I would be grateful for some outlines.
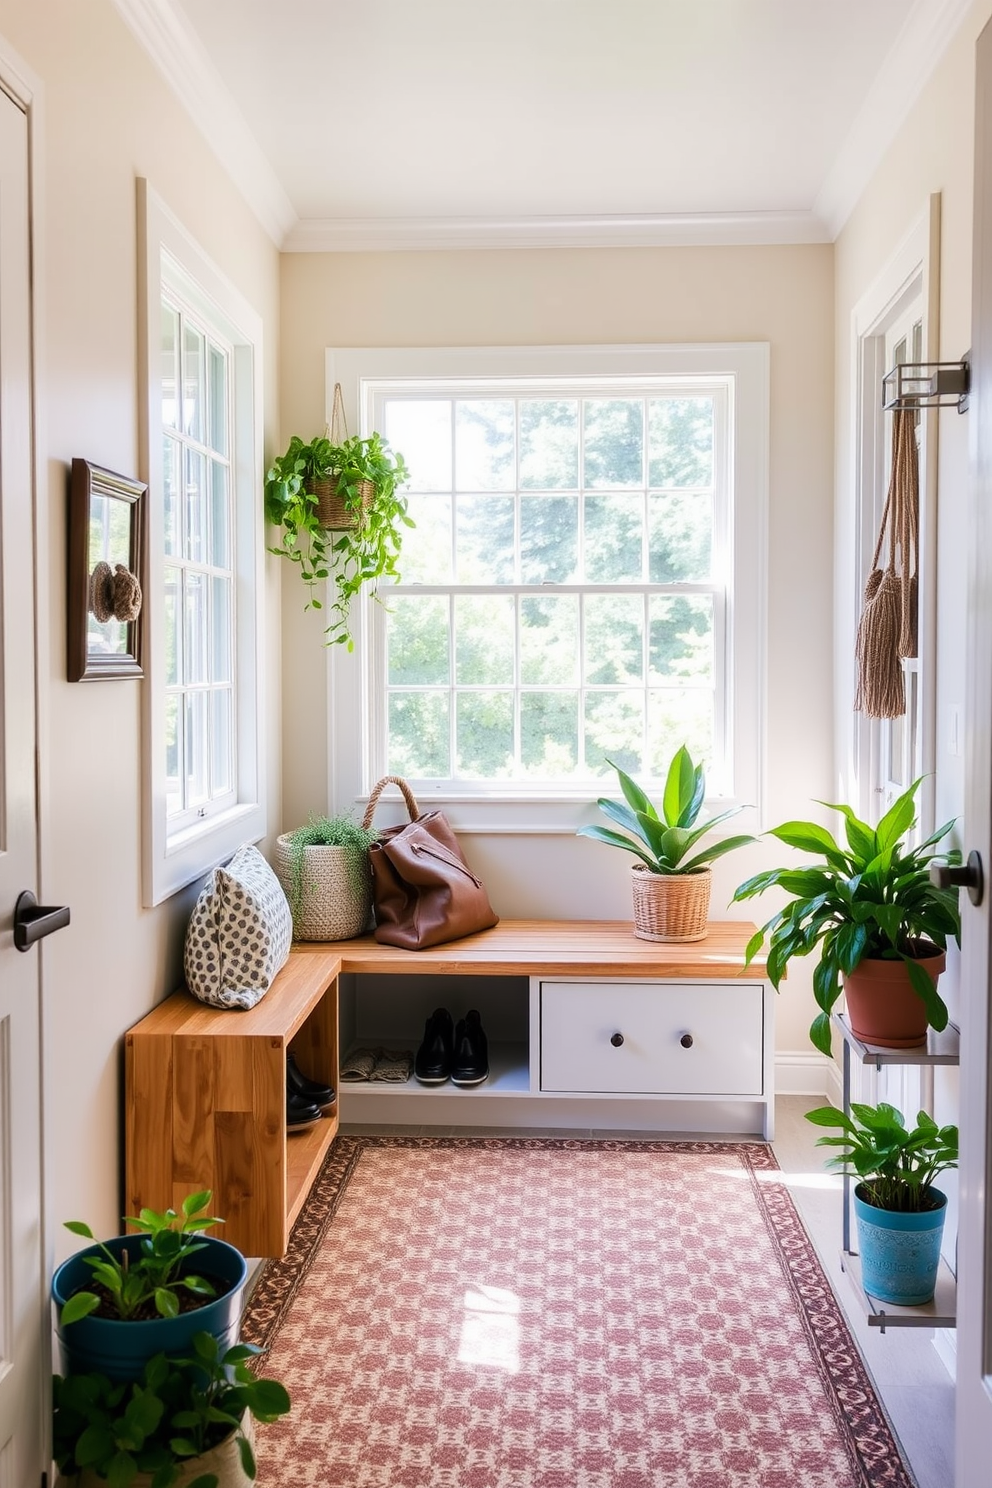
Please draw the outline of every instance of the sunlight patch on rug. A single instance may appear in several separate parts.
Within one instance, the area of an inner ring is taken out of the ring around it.
[[[884,1414],[770,1150],[760,1143],[338,1137],[296,1226],[287,1257],[267,1265],[246,1312],[244,1337],[271,1347],[263,1369],[287,1384],[295,1401],[290,1417],[259,1430],[259,1480],[272,1488],[719,1488],[912,1488]]]

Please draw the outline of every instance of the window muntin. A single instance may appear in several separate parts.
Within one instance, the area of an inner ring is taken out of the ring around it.
[[[481,397],[460,388],[378,390],[372,417],[411,468],[410,513],[418,525],[404,537],[401,583],[389,593],[377,628],[383,652],[382,768],[436,788],[483,789],[489,781],[550,790],[573,787],[609,773],[608,757],[640,776],[658,777],[677,745],[685,740],[716,782],[729,782],[727,612],[731,566],[729,437],[733,387],[726,378],[695,382],[619,380],[597,387],[575,378],[538,389],[505,387]]]
[[[164,481],[163,581],[166,631],[165,740],[166,813],[170,834],[233,804],[236,773],[234,719],[235,710],[233,489],[231,465],[227,453],[231,446],[230,350],[174,294],[166,290],[162,304],[162,465]]]

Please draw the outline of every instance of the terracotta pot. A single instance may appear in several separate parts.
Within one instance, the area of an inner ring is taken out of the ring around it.
[[[853,1034],[864,1043],[887,1048],[910,1048],[925,1043],[929,1024],[925,1006],[911,985],[905,963],[901,960],[865,958],[853,972],[843,978],[848,1018]],[[935,983],[946,966],[945,953],[935,951],[933,955],[914,959],[930,973]]]
[[[631,869],[635,936],[655,941],[685,942],[702,939],[706,936],[712,874],[709,868],[690,874],[657,874],[638,862]]]

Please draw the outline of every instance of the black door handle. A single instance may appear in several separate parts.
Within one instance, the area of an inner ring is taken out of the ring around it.
[[[984,877],[981,857],[977,851],[971,851],[965,865],[951,866],[939,861],[932,861],[928,872],[931,882],[940,888],[945,889],[955,886],[962,886],[966,887],[972,903],[978,906],[982,901],[984,886]]]
[[[33,943],[70,923],[70,910],[68,906],[39,906],[31,890],[25,890],[17,898],[14,913],[14,945],[17,950],[26,952]]]

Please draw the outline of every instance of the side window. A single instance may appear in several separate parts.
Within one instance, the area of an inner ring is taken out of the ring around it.
[[[259,394],[260,320],[190,240],[142,181],[138,203],[144,207],[143,324],[147,340],[144,446],[149,485],[146,602],[148,661],[145,689],[144,900],[154,905],[208,870],[245,841],[257,840],[266,830],[260,708],[261,468]]]

